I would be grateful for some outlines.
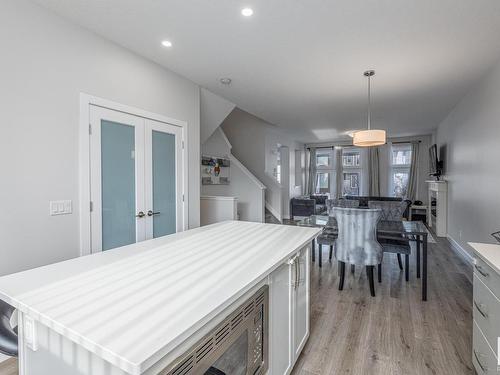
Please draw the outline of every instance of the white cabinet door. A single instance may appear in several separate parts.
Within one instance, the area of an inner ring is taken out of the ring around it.
[[[269,365],[271,375],[284,375],[289,373],[292,368],[292,359],[293,353],[291,349],[292,338],[292,281],[294,268],[294,264],[286,263],[281,266],[269,276],[270,292],[269,296],[270,300],[270,314],[269,318],[270,322],[269,340],[270,360]]]
[[[293,348],[294,362],[297,360],[309,336],[309,305],[310,301],[309,290],[309,254],[310,252],[308,246],[301,251],[299,256],[295,260],[296,273],[297,282],[293,288]]]
[[[271,274],[269,278],[270,290],[270,329],[269,333],[270,367],[270,375],[286,375],[290,373],[302,350],[309,336],[309,326],[310,282],[309,278],[310,274],[309,258],[310,254],[310,246],[304,248],[297,254]]]

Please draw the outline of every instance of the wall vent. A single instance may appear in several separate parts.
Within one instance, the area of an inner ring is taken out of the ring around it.
[[[193,355],[190,355],[174,369],[171,373],[173,375],[184,375],[188,374],[193,367]]]
[[[235,330],[239,325],[242,321],[243,323],[244,316],[244,312],[242,311],[234,317],[231,321],[231,330]]]
[[[196,350],[196,363],[200,362],[204,357],[212,352],[214,348],[214,342],[213,337],[210,337],[210,338]]]
[[[265,296],[263,292],[262,294],[261,294],[257,297],[255,301],[256,305],[260,305],[264,300]]]
[[[230,332],[231,330],[230,324],[228,321],[220,330],[219,329],[215,335],[215,341],[216,345],[219,345]]]
[[[254,302],[253,300],[251,303],[247,305],[244,309],[244,314],[245,318],[249,316],[254,310],[255,307]]]

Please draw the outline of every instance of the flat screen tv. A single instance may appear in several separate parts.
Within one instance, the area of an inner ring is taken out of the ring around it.
[[[430,171],[430,175],[435,176],[436,176],[438,180],[442,173],[442,164],[438,157],[438,149],[436,143],[429,148]]]

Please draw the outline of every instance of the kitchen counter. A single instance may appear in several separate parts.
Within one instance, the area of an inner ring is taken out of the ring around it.
[[[487,264],[500,275],[500,244],[473,243],[468,244],[474,249],[476,254]]]
[[[311,241],[319,233],[320,229],[235,221],[216,224],[156,239],[7,276],[0,278],[0,298],[14,306],[25,316],[47,327],[129,374],[141,374],[183,342],[260,282],[295,252]]]

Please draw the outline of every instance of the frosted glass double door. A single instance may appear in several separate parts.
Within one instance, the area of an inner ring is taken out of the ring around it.
[[[90,133],[91,177],[91,222],[92,252],[102,251],[137,242],[174,233],[183,230],[182,158],[182,128],[177,126],[140,117],[96,106],[90,106],[91,129]]]

